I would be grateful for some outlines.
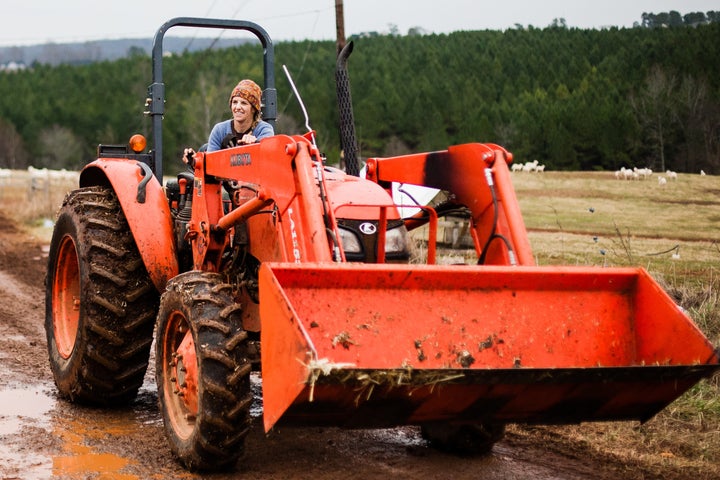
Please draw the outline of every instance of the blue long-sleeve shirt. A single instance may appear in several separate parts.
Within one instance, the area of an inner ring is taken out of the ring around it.
[[[228,134],[232,133],[232,119],[231,119],[217,123],[213,128],[209,136],[207,152],[210,152],[220,150],[222,141]],[[255,136],[258,141],[264,138],[274,135],[274,129],[269,123],[261,120],[253,130],[252,135]]]

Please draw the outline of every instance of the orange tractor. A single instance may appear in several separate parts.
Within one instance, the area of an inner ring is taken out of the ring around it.
[[[51,244],[46,295],[46,327],[50,362],[59,394],[72,401],[105,405],[123,404],[135,399],[149,364],[153,339],[158,397],[171,450],[190,469],[217,469],[236,463],[251,425],[251,372],[261,371],[264,429],[281,424],[325,425],[364,428],[416,425],[432,446],[467,453],[487,451],[502,436],[505,423],[569,423],[610,420],[648,420],[698,381],[720,370],[718,351],[642,268],[536,267],[509,173],[510,153],[495,144],[462,144],[441,151],[367,160],[364,179],[357,175],[357,164],[348,165],[349,173],[325,166],[312,135],[277,135],[253,144],[195,155],[194,168],[162,186],[162,118],[165,98],[161,64],[163,33],[175,25],[252,31],[264,45],[264,118],[272,123],[276,117],[273,45],[264,29],[250,22],[179,18],[162,25],[153,46],[153,80],[146,105],[153,121],[154,147],[148,154],[141,145],[99,147],[98,158],[83,169],[78,189],[68,194],[58,215]],[[477,257],[473,264],[435,265],[438,216],[458,208],[468,213]],[[420,212],[403,219],[391,192],[393,183],[431,187],[447,192],[452,202],[434,208],[413,204]],[[412,253],[410,231],[428,231],[424,264]],[[338,59],[339,86],[345,75],[346,48]],[[338,89],[340,103],[350,104],[347,84]],[[354,134],[342,137],[346,152],[353,153]]]

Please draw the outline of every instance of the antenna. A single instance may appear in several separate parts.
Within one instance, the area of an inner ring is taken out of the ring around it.
[[[303,113],[305,117],[305,126],[311,134],[313,144],[317,147],[315,139],[315,135],[312,133],[313,131],[309,124],[309,117],[305,106],[286,65],[283,64],[282,68],[289,82],[293,92],[297,99],[299,103]]]

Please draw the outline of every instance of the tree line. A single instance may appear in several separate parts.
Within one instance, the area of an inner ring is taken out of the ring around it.
[[[376,35],[352,39],[356,45],[348,63],[360,158],[445,149],[448,145],[470,142],[498,143],[511,150],[518,162],[537,160],[554,170],[616,169],[634,166],[720,174],[720,24],[708,14],[705,22],[659,28],[656,20],[634,28],[591,30],[569,28],[561,21],[544,28],[525,27],[501,31],[474,31],[424,35]],[[151,136],[149,119],[142,114],[151,76],[150,59],[141,51],[128,58],[85,65],[36,65],[24,71],[0,73],[0,167],[78,168],[94,158],[98,143],[124,144],[134,132]],[[183,147],[203,145],[214,122],[229,117],[228,94],[239,79],[247,77],[262,83],[262,47],[248,43],[237,47],[176,55],[165,59],[166,104],[164,122],[165,172],[177,171]],[[279,116],[276,130],[280,133],[304,133],[305,120],[281,67],[289,69],[310,115],[310,127],[317,131],[318,143],[332,164],[341,158],[335,85],[336,47],[334,42],[300,41],[275,44]]]
[[[696,12],[691,12],[683,15],[679,12],[674,10],[669,12],[662,12],[657,14],[644,12],[642,15],[640,25],[647,28],[658,28],[688,26],[696,26],[720,21],[720,11]]]

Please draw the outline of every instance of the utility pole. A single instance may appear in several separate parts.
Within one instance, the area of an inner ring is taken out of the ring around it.
[[[335,0],[336,26],[336,43],[337,49],[336,53],[339,54],[346,44],[344,26],[344,11],[343,0]]]

